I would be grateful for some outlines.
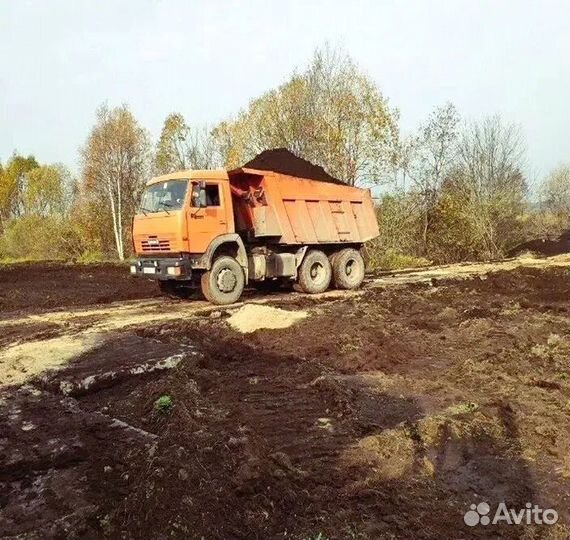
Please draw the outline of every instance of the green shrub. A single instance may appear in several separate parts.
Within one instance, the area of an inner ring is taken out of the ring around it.
[[[31,216],[27,216],[11,220],[7,225],[0,239],[0,254],[3,258],[22,259],[56,259],[63,258],[63,254],[60,248],[60,238],[62,230],[61,220],[53,217]]]
[[[49,216],[30,215],[10,220],[0,237],[0,257],[4,260],[69,260],[82,259],[82,262],[93,262],[101,260],[102,256],[96,249],[88,248],[77,227],[70,219],[59,216]]]
[[[173,404],[172,398],[168,395],[161,395],[154,403],[154,409],[159,412],[163,413],[168,412],[172,408]]]
[[[385,270],[393,270],[407,268],[412,268],[429,266],[433,263],[425,258],[404,254],[392,249],[383,250],[377,245],[372,244],[365,248],[365,257],[368,270],[374,271]]]

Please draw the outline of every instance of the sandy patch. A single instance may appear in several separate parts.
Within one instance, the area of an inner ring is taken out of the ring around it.
[[[307,317],[308,313],[305,311],[290,311],[263,305],[249,304],[242,307],[229,317],[227,321],[232,328],[242,333],[248,333],[253,332],[259,329],[280,329],[289,327],[296,322]]]
[[[12,327],[17,325],[39,323],[52,323],[61,325],[65,328],[89,326],[98,330],[114,330],[133,325],[175,319],[200,309],[216,308],[205,302],[192,302],[176,304],[170,304],[167,299],[160,301],[134,301],[117,306],[92,309],[80,309],[72,311],[59,311],[28,315],[24,317],[0,321],[0,327]]]
[[[65,336],[48,339],[15,344],[0,351],[0,387],[5,385],[20,384],[32,377],[39,374],[48,369],[53,369],[65,364],[75,357],[93,348],[102,341],[102,336],[98,333],[87,333],[77,336]]]
[[[433,279],[459,278],[468,278],[472,276],[481,275],[499,271],[512,270],[519,267],[542,268],[556,266],[567,266],[570,262],[570,254],[562,254],[556,256],[538,259],[529,257],[522,257],[495,262],[487,262],[461,263],[417,269],[412,268],[396,270],[385,276],[372,279],[371,286],[384,286],[409,283],[429,281]]]

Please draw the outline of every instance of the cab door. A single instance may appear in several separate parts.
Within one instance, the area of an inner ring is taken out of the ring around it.
[[[219,235],[229,232],[230,225],[227,215],[228,202],[223,183],[218,181],[210,180],[203,181],[193,180],[191,184],[191,196],[188,219],[188,228],[190,249],[190,253],[204,253],[212,240]],[[200,201],[200,194],[201,186],[205,186],[205,200]]]

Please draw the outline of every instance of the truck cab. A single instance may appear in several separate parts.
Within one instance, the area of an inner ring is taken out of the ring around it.
[[[201,271],[208,270],[211,262],[208,257],[216,247],[222,245],[235,256],[238,255],[240,239],[235,233],[231,192],[227,172],[223,170],[194,170],[173,173],[153,178],[147,183],[133,221],[133,244],[137,259],[131,267],[131,274],[158,280],[162,290],[172,293],[199,280]],[[242,244],[241,261],[246,268],[245,249]]]
[[[232,203],[227,173],[223,171],[184,171],[158,177],[148,182],[142,196],[141,203],[135,216],[133,226],[133,239],[136,254],[161,256],[166,253],[204,253],[213,235],[234,233]]]

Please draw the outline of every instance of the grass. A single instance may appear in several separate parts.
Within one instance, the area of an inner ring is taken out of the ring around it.
[[[520,313],[522,308],[518,302],[511,302],[502,308],[500,312],[500,315],[508,316],[509,315],[515,315]]]
[[[451,406],[447,409],[447,413],[453,415],[471,413],[477,410],[480,407],[476,403],[470,402],[462,403],[457,405]]]
[[[44,259],[35,258],[31,257],[18,257],[4,256],[0,258],[0,265],[7,265],[38,262],[64,262],[64,259],[51,259],[47,261]]]
[[[164,413],[168,412],[173,406],[173,401],[170,395],[161,395],[154,403],[154,408],[157,412]]]
[[[352,336],[348,334],[344,334],[339,337],[340,346],[339,348],[340,352],[344,354],[358,351],[362,349],[363,345],[362,339],[358,336]]]
[[[116,258],[104,257],[98,258],[97,256],[90,254],[76,258],[52,258],[48,259],[44,258],[24,257],[0,257],[0,266],[5,265],[42,264],[48,265],[50,264],[71,265],[71,266],[75,265],[79,266],[93,264],[105,264],[125,266],[131,264],[134,259],[130,258],[122,261]]]
[[[105,257],[100,251],[94,250],[86,250],[74,261],[80,264],[85,264],[98,263],[104,261]]]

